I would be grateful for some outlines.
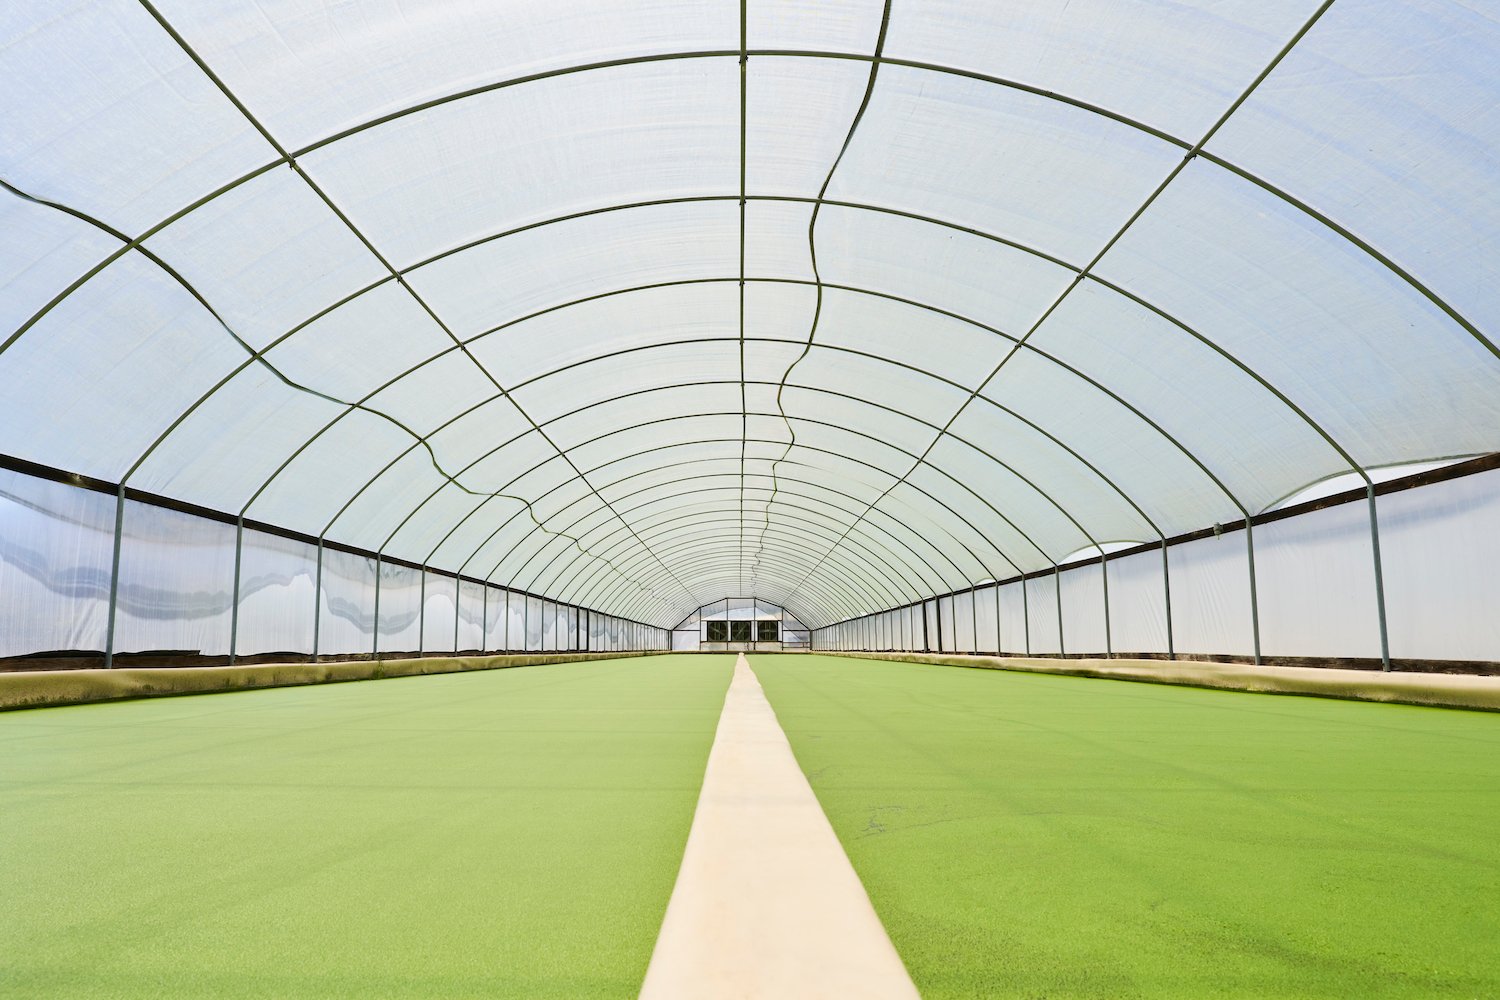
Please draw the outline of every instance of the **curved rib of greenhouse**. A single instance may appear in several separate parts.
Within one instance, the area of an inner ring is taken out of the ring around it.
[[[565,16],[526,4],[352,5],[109,0],[13,6],[0,21],[0,656],[174,654],[205,658],[655,648],[770,638],[750,626],[775,620],[790,647],[1391,662],[1500,661],[1500,273],[1500,199],[1493,196],[1500,149],[1500,22],[1481,5],[1441,0],[1246,0],[1212,5],[911,2],[581,2]]]

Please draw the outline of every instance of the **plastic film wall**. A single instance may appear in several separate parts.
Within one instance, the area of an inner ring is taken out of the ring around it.
[[[369,553],[267,531],[18,471],[0,469],[0,658],[69,653],[98,656],[151,653],[215,658],[262,656],[321,657],[527,651],[615,651],[669,649],[670,632],[478,580],[413,566]]]
[[[1250,660],[1382,661],[1382,603],[1390,658],[1394,663],[1500,662],[1500,498],[1500,470],[1492,469],[1418,486],[1377,491],[1374,501],[1378,534],[1372,536],[1370,510],[1363,495],[1252,521],[1250,538],[1243,523],[1165,545],[1150,546],[1061,566],[1051,573],[979,586],[813,631],[815,650],[894,650],[1017,655],[1219,657]],[[1377,593],[1374,537],[1378,537],[1383,594]]]

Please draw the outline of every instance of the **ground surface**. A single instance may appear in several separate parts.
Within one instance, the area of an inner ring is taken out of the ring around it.
[[[1495,714],[1238,693],[833,657],[749,657],[809,779],[925,1000],[964,997],[1424,997],[1500,997],[1500,718]]]
[[[659,657],[15,712],[0,717],[0,994],[18,997],[631,997],[639,987],[673,886],[734,657]]]

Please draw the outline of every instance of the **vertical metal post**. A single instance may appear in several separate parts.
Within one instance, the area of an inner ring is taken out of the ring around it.
[[[1004,652],[1003,645],[1003,639],[1001,621],[1001,600],[1000,596],[1001,586],[998,580],[995,583],[996,641],[996,652],[998,656]]]
[[[419,658],[425,654],[425,641],[426,585],[427,569],[425,563],[420,569],[419,596],[419,631],[417,649],[417,654]]]
[[[375,561],[376,583],[374,605],[374,613],[372,635],[372,659],[379,659],[379,639],[381,580],[382,576],[381,567],[381,558],[380,553],[376,553]]]
[[[1382,667],[1382,671],[1390,671],[1392,667],[1389,646],[1387,612],[1383,576],[1383,564],[1379,539],[1375,483],[1367,482],[1366,490],[1369,514],[1374,573]]]
[[[460,630],[460,623],[461,619],[460,615],[462,591],[462,579],[461,575],[455,575],[455,614],[454,637],[454,651],[455,655],[459,652]]]
[[[1254,651],[1254,663],[1259,666],[1262,661],[1257,589],[1254,554],[1252,518],[1247,514],[1245,518],[1245,525],[1247,544],[1247,559],[1249,575],[1251,613],[1252,619],[1252,632]]]
[[[488,599],[491,588],[487,581],[482,586],[482,608],[480,649],[481,653],[489,653],[488,644]]]
[[[1032,655],[1030,632],[1029,609],[1029,589],[1027,577],[1023,574],[1020,581],[1023,601],[1023,621],[1025,650],[1028,657]]]
[[[1175,648],[1172,613],[1168,550],[1168,545],[1164,536],[1161,543],[1163,577],[1168,659],[1175,660]]]
[[[122,534],[125,497],[125,488],[123,483],[118,486],[112,553],[112,565],[107,614],[105,665],[106,669],[113,668],[119,583],[121,564]]]
[[[976,655],[978,654],[977,626],[977,585],[971,587],[970,595],[971,597],[971,627],[972,643],[970,653]]]
[[[1107,557],[1101,546],[1101,574],[1103,582],[1103,598],[1106,647],[1106,658],[1113,658],[1108,574]]]
[[[321,592],[323,568],[324,541],[321,535],[318,540],[316,569],[315,574],[313,639],[312,646],[312,662],[317,662],[320,646],[321,604]]]
[[[941,599],[934,599],[934,617],[937,627],[937,634],[938,652],[943,652],[943,632],[941,624]]]
[[[1054,579],[1055,599],[1057,612],[1059,647],[1058,654],[1061,658],[1065,653],[1065,647],[1060,572],[1060,567],[1054,563]]]
[[[229,654],[229,662],[231,666],[236,662],[242,561],[243,514],[236,517],[236,531],[230,631]]]

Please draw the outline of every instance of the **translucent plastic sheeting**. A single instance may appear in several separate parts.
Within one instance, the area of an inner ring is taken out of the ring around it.
[[[235,638],[235,651],[238,656],[280,652],[308,654],[313,652],[317,597],[315,590],[318,568],[318,546],[245,528],[241,542],[239,608]]]
[[[374,648],[377,579],[376,560],[372,557],[346,552],[325,546],[323,551],[320,593],[320,605],[318,653],[331,655],[367,653]]]
[[[1490,472],[1378,497],[1380,533],[1388,612],[1391,653],[1394,657],[1500,660],[1500,525],[1500,472]]]
[[[1000,650],[999,635],[999,610],[997,602],[997,587],[993,586],[981,587],[975,592],[974,605],[976,644],[976,652],[995,653]]]
[[[1262,653],[1269,656],[1374,657],[1381,655],[1369,507],[1356,501],[1260,525],[1255,530],[1257,589]]]
[[[1163,653],[1169,652],[1162,554],[1158,549],[1109,559],[1106,564],[1109,577],[1109,601],[1112,645],[1117,655],[1128,655],[1132,653]]]
[[[515,591],[509,591],[507,601],[506,648],[515,651],[527,651],[527,596]]]
[[[488,592],[488,598],[485,609],[485,628],[483,646],[485,650],[492,651],[508,649],[507,634],[508,614],[507,610],[508,592],[499,588],[490,588]]]
[[[230,651],[236,535],[235,526],[127,499],[123,518],[116,618],[115,648],[117,652],[171,651],[222,656]]]
[[[378,651],[383,653],[398,652],[417,652],[421,647],[420,627],[423,590],[421,570],[383,561],[379,565]]]
[[[1254,651],[1246,532],[1239,530],[1168,547],[1171,580],[1172,616],[1176,652],[1180,654],[1222,654],[1244,656]]]
[[[422,620],[421,649],[425,652],[454,652],[457,620],[458,580],[428,571],[424,575],[424,590],[422,610]]]
[[[543,630],[542,649],[548,651],[556,651],[563,648],[560,610],[558,606],[550,601],[543,601]]]
[[[1066,651],[1070,654],[1104,655],[1110,648],[1109,637],[1106,632],[1103,568],[1096,562],[1066,567],[1059,575],[1058,584],[1061,589],[1061,603],[1063,614],[1063,632]]]
[[[106,645],[116,503],[115,497],[0,469],[0,657],[54,650],[104,650]]]
[[[1029,639],[1029,652],[1033,654],[1055,654],[1064,652],[1063,642],[1067,637],[1059,635],[1060,619],[1057,580],[1053,573],[1024,580],[1026,604],[1026,626]]]
[[[959,650],[971,653],[976,651],[979,647],[977,631],[977,622],[974,604],[976,595],[971,591],[956,594],[953,608],[954,617],[953,626],[955,642]]]
[[[1001,652],[1022,655],[1030,652],[1026,612],[1027,608],[1023,582],[1018,581],[999,586]]]
[[[499,648],[488,644],[485,628],[489,605],[501,594],[497,588],[483,586],[465,579],[460,585],[458,593],[456,651],[460,652],[492,649]]]
[[[527,651],[542,651],[546,627],[544,619],[543,600],[537,597],[527,596],[525,600],[524,610],[525,618],[525,643],[523,648]]]
[[[1374,466],[1488,453],[1500,438],[1499,293],[1487,270],[1500,218],[1493,199],[1500,28],[1480,5],[1429,0],[1238,0],[1182,6],[1144,0],[895,3],[883,32],[880,0],[755,0],[741,8],[699,0],[434,5],[106,1],[21,7],[0,18],[5,193],[0,193],[0,453],[449,572],[471,573],[664,626],[728,591],[798,602],[813,626],[1033,571],[1099,540],[1153,541],[1262,511],[1320,479]],[[1343,514],[1267,530],[1263,634],[1267,653],[1369,655],[1370,574],[1351,577],[1347,605],[1297,567],[1299,543],[1345,566]],[[1216,542],[1173,553],[1182,651],[1247,653],[1248,586]],[[732,478],[758,547],[698,544],[731,524],[610,511],[601,503],[669,482],[685,494]],[[1098,647],[1103,596],[1070,574],[1057,618],[1033,607],[1027,629],[1011,633],[1002,597],[1001,645]],[[1165,643],[1145,558],[1122,585],[1121,648]],[[194,648],[223,646],[211,617],[136,621],[126,608],[120,638]],[[245,647],[306,641],[305,610],[275,626],[270,589],[244,594]],[[546,611],[502,641],[558,648],[574,641],[569,619]],[[26,625],[61,641],[98,643],[94,598],[71,596],[78,626]],[[394,579],[380,648],[455,641],[403,634],[407,602]],[[177,593],[197,567],[156,581],[132,570],[133,593]],[[557,533],[574,524],[608,554],[575,556]],[[966,645],[954,607],[926,641]],[[892,619],[840,641],[893,643]],[[53,608],[23,572],[26,608]],[[416,609],[440,631],[458,609]],[[669,595],[644,589],[663,574],[684,584]],[[332,614],[330,643],[366,649],[343,632]],[[257,552],[273,578],[287,553]]]

